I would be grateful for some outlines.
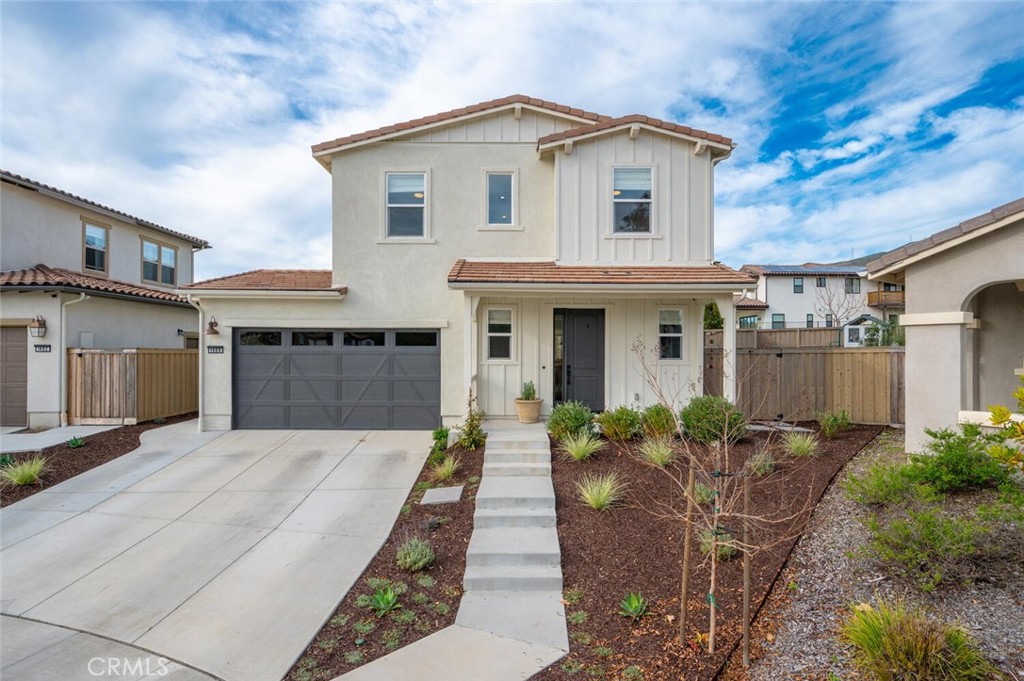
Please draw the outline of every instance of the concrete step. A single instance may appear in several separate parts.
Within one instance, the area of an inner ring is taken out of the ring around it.
[[[500,439],[496,438],[492,435],[487,438],[486,448],[491,449],[549,449],[549,441],[545,435],[542,439],[525,439],[521,438],[513,439]]]
[[[463,594],[455,625],[489,632],[503,637],[547,646],[566,651],[570,650],[565,620],[565,612],[560,591],[534,591],[526,592],[504,591],[476,591]]]
[[[554,527],[540,528],[501,528],[477,529],[473,532],[467,552],[466,566],[527,566],[558,567],[560,563],[560,552],[557,531]]]
[[[464,576],[464,588],[466,592],[479,591],[562,591],[562,573],[560,567],[467,566]]]
[[[495,476],[551,476],[551,467],[550,463],[486,463],[485,461],[482,471],[485,480],[488,475]]]
[[[536,508],[555,509],[555,495],[550,477],[538,476],[491,476],[482,478],[476,497],[476,508],[481,509]]]
[[[484,509],[478,508],[474,515],[474,529],[505,528],[554,528],[556,524],[556,517],[554,509],[511,508],[507,509]]]
[[[551,463],[551,455],[549,451],[545,449],[493,450],[489,448],[484,451],[484,459],[485,463]]]

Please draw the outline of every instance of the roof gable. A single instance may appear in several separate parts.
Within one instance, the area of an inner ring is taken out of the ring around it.
[[[626,116],[606,119],[598,122],[545,136],[538,140],[538,150],[552,149],[561,144],[614,133],[620,131],[629,130],[631,135],[636,131],[643,129],[656,134],[675,136],[692,141],[700,145],[705,145],[717,151],[719,155],[728,155],[734,146],[731,139],[717,134],[640,114],[634,114]]]

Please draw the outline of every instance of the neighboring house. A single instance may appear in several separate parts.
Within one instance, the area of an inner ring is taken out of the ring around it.
[[[193,252],[210,247],[207,241],[181,233],[6,171],[0,171],[0,322],[2,326],[2,425],[59,426],[66,417],[66,348],[182,348],[198,346],[197,313],[175,289],[193,280]]]
[[[657,398],[645,382],[632,347],[639,340],[667,389],[684,402],[702,382],[702,313],[705,302],[717,302],[726,320],[725,349],[735,349],[733,295],[754,284],[753,278],[713,262],[713,166],[730,155],[733,145],[728,138],[645,116],[612,118],[525,96],[513,96],[316,144],[312,154],[333,177],[333,267],[331,272],[262,271],[198,283],[185,289],[202,308],[205,320],[216,318],[216,335],[205,335],[203,428],[426,428],[463,418],[471,388],[489,417],[512,416],[522,383],[533,380],[546,409],[564,400],[580,400],[597,410],[622,404],[651,404]]]
[[[1011,394],[1019,384],[1018,377],[1024,374],[1024,256],[1024,197],[891,252],[868,264],[868,277],[873,281],[906,284],[908,292],[906,310],[900,321],[906,332],[906,451],[920,451],[927,439],[923,429],[947,427],[961,420],[984,420],[988,405],[1016,406]]]
[[[903,286],[898,284],[869,282],[865,280],[866,267],[859,265],[835,265],[808,263],[801,265],[743,265],[741,271],[758,277],[756,291],[737,302],[739,328],[767,328],[771,329],[837,327],[866,320],[888,321],[897,318],[903,307]]]

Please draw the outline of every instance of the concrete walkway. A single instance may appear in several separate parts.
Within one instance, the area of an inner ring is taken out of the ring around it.
[[[562,658],[568,652],[569,646],[562,596],[562,581],[548,438],[543,424],[526,426],[504,421],[489,421],[482,480],[477,495],[474,529],[467,553],[464,592],[455,624],[338,678],[347,681],[375,681],[379,679],[411,679],[459,681],[526,679]]]
[[[37,432],[20,432],[24,428],[17,428],[5,427],[0,434],[0,453],[12,453],[30,451],[38,451],[59,444],[65,443],[72,438],[88,436],[122,427],[118,425],[101,425],[99,426],[71,426],[59,427]]]
[[[223,679],[227,681],[277,681],[286,673],[381,546],[422,466],[430,444],[429,432],[239,431],[200,434],[192,421],[146,432],[141,449],[0,511],[2,527],[2,677],[11,679],[96,678],[88,666],[92,658],[164,659],[175,665],[173,679]]]

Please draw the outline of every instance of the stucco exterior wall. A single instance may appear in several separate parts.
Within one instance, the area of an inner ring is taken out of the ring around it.
[[[1024,219],[907,266],[905,271],[907,339],[906,373],[907,451],[919,450],[926,440],[923,429],[955,425],[960,410],[983,408],[986,397],[999,392],[1001,383],[988,384],[994,372],[1013,371],[1015,354],[1024,353],[1024,335],[1002,335],[1020,330],[1019,317],[1013,314],[1013,300],[1007,298],[1006,288],[1000,287],[990,294],[983,291],[994,284],[1024,281]],[[980,331],[968,329],[966,323],[955,323],[956,316],[947,316],[947,323],[916,324],[913,315],[976,312],[981,324]],[[984,319],[987,311],[996,312],[996,318]],[[1024,314],[1018,303],[1017,315]],[[1006,403],[1006,396],[996,400]]]
[[[574,144],[570,153],[556,151],[556,226],[558,237],[556,257],[562,264],[616,263],[620,264],[681,265],[707,264],[713,260],[712,216],[713,206],[713,172],[710,153],[695,155],[693,143],[644,131],[631,140],[627,130],[617,133],[580,141]],[[653,167],[653,184],[650,234],[614,234],[612,198],[613,167]]]
[[[1020,386],[1018,378],[1011,369],[1024,369],[1024,292],[1011,283],[1003,283],[984,289],[976,296],[975,316],[981,320],[980,329],[974,332],[974,351],[972,374],[976,377],[971,388],[971,399],[963,407],[969,410],[986,410],[989,405],[1000,404],[1012,406],[1016,403],[1011,394]]]
[[[32,267],[39,264],[83,272],[83,218],[110,227],[108,248],[109,270],[108,275],[111,279],[129,283],[142,284],[141,237],[178,248],[178,284],[192,283],[193,271],[193,256],[191,244],[175,237],[127,223],[97,211],[79,207],[5,182],[0,184],[0,270],[5,271]],[[146,286],[157,286],[151,282],[145,282]]]
[[[867,292],[872,284],[861,278],[861,294],[845,294],[845,277],[826,277],[826,286],[821,288],[816,287],[817,276],[803,276],[803,293],[793,293],[793,276],[760,276],[758,282],[758,298],[770,306],[762,315],[765,328],[770,328],[773,314],[784,314],[787,328],[802,327],[806,325],[806,315],[813,314],[815,326],[825,327],[827,310],[832,309],[834,314],[839,314],[843,318],[835,322],[835,326],[863,314],[870,314],[882,319],[882,312],[867,306]]]
[[[190,333],[198,333],[198,313],[194,308],[146,303],[98,297],[90,297],[82,302],[67,307],[68,347],[82,347],[91,340],[93,348],[184,348],[184,337],[178,334],[178,329]]]
[[[25,321],[39,315],[46,320],[47,328],[45,338],[30,337],[26,326],[25,333],[28,338],[27,355],[27,414],[29,427],[51,427],[60,425],[60,387],[63,353],[60,345],[61,331],[60,314],[61,296],[53,297],[46,293],[24,293],[6,292],[0,295],[0,312],[6,325],[17,320]],[[37,352],[35,345],[50,346],[50,352]],[[64,296],[65,301],[72,296]]]

